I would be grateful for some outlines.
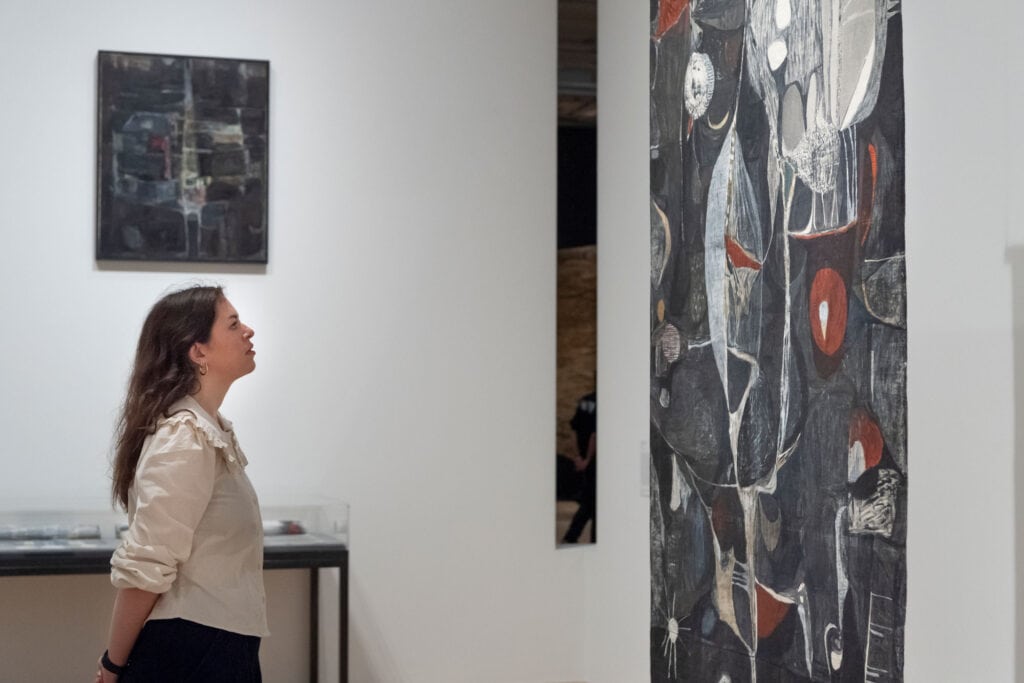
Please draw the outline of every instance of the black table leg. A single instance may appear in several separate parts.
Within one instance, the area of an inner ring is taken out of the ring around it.
[[[319,633],[319,569],[313,566],[310,570],[310,637],[309,656],[310,682],[315,683],[319,682],[318,667],[319,659],[318,655]]]
[[[348,683],[348,561],[347,552],[339,565],[339,679],[340,683]]]

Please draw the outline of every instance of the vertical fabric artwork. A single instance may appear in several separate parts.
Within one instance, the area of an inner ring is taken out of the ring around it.
[[[269,62],[128,53],[100,52],[98,58],[98,169],[96,259],[255,263],[267,263]]]
[[[907,474],[905,244],[904,236],[902,28],[900,0],[651,0],[651,83],[651,681],[902,681],[905,613]]]

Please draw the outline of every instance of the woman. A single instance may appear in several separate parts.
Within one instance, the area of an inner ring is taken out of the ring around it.
[[[113,586],[117,588],[108,643],[95,680],[104,683],[207,681],[248,683],[261,680],[258,656],[260,638],[268,635],[262,572],[262,525],[257,498],[244,470],[247,463],[229,422],[218,414],[220,405],[233,382],[254,370],[253,330],[242,323],[220,287],[193,287],[167,295],[154,305],[143,326],[118,432],[112,484],[113,499],[128,511],[130,524],[111,560]]]

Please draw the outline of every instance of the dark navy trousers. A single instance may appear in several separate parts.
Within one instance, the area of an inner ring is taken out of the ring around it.
[[[144,626],[129,657],[127,669],[119,679],[119,683],[262,683],[258,654],[260,645],[260,637],[243,635],[181,619],[149,620]]]

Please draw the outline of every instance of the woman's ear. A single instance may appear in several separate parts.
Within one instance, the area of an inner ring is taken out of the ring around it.
[[[189,354],[190,360],[197,365],[201,365],[205,358],[205,354],[201,342],[196,342],[190,347]]]

